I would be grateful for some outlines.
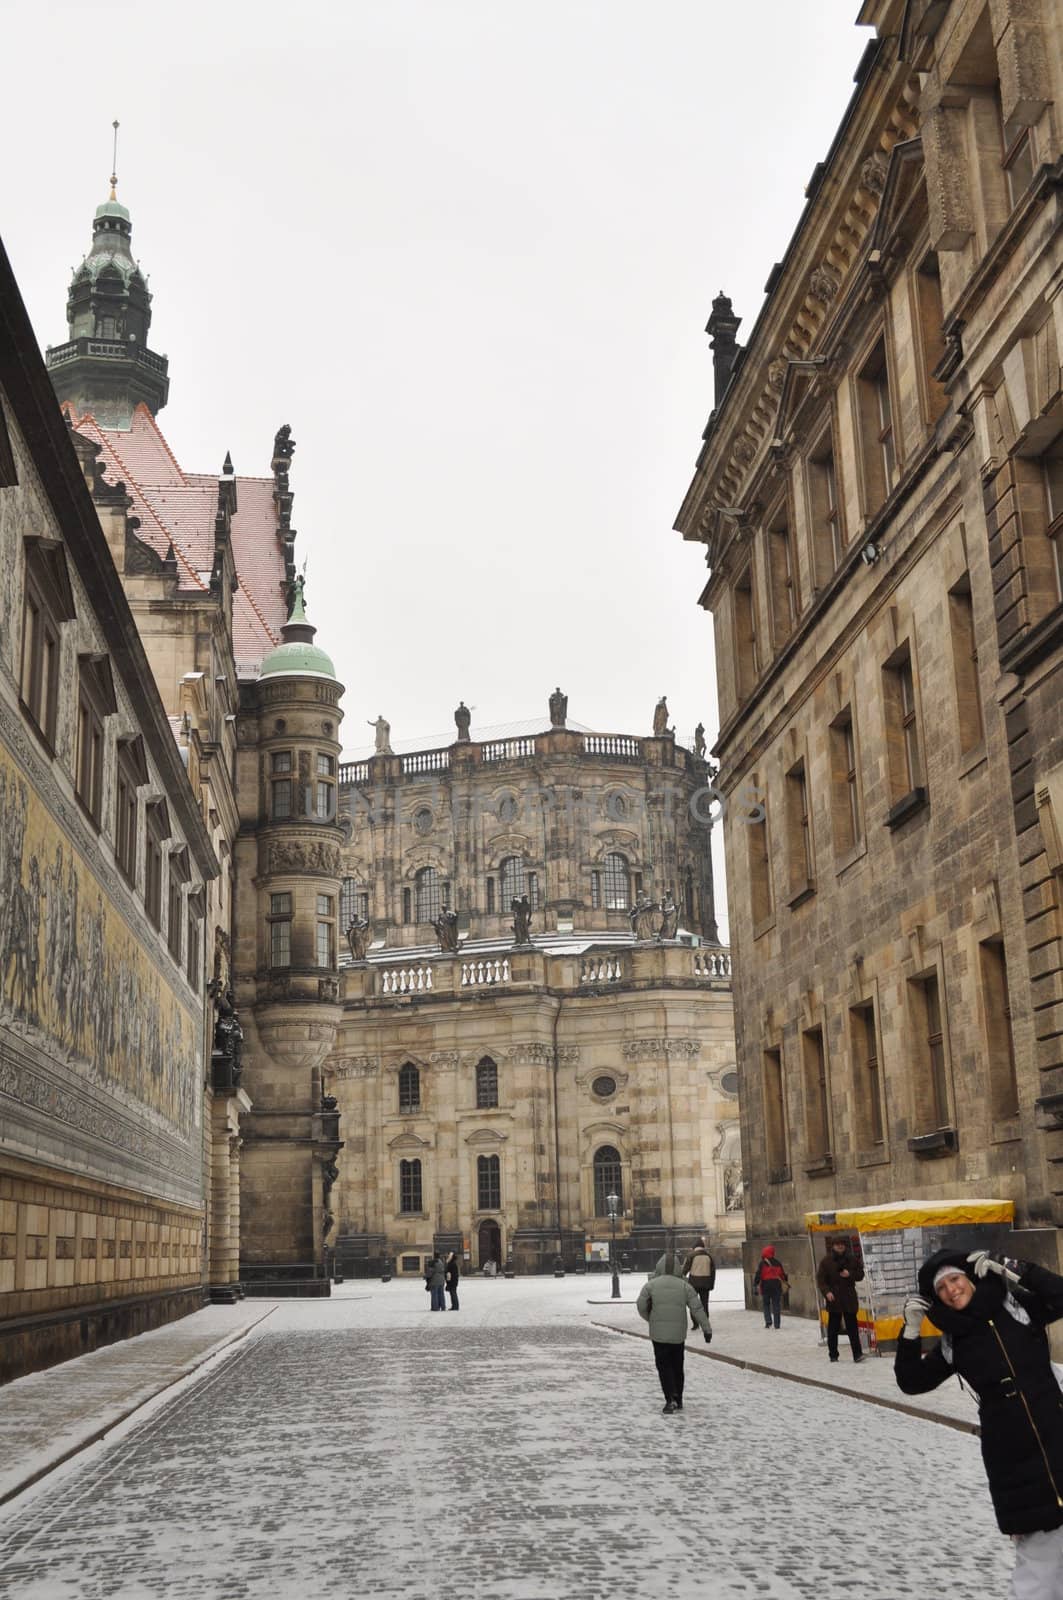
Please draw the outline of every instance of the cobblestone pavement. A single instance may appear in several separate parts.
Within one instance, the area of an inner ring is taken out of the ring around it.
[[[279,1308],[225,1357],[0,1510],[0,1592],[28,1600],[280,1600],[305,1594],[437,1600],[642,1600],[646,1596],[843,1600],[866,1587],[889,1599],[927,1587],[947,1545],[949,1600],[991,1600],[1006,1593],[1011,1546],[994,1528],[975,1439],[948,1428],[828,1393],[689,1357],[685,1413],[663,1418],[649,1346],[561,1315],[515,1323],[492,1290],[456,1318],[425,1314],[423,1299],[400,1287],[384,1306],[354,1300]],[[689,1556],[706,1541],[710,1566]]]

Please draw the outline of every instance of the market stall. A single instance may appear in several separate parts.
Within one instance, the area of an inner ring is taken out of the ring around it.
[[[858,1287],[860,1336],[866,1348],[877,1352],[882,1344],[894,1344],[903,1325],[902,1307],[906,1296],[915,1291],[919,1265],[935,1250],[943,1248],[970,1250],[1003,1248],[1013,1223],[1014,1207],[1010,1200],[903,1201],[881,1205],[804,1214],[813,1260],[813,1278],[830,1236],[847,1236],[854,1256],[863,1264],[865,1275]],[[821,1337],[825,1335],[827,1313],[822,1305],[819,1314]],[[930,1337],[937,1331],[924,1321],[923,1333]]]

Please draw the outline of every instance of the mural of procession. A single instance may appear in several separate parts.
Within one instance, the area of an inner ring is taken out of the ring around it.
[[[195,1024],[118,911],[110,903],[96,877],[21,778],[0,743],[0,1021],[32,1038],[35,1033],[48,1036],[40,1042],[48,1055],[65,1057],[99,1083],[159,1114],[173,1131],[187,1136],[192,1130],[199,1073]]]

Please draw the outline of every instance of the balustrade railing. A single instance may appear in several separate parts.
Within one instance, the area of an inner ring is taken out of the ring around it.
[[[338,770],[339,776],[339,782],[341,786],[358,786],[366,784],[369,779],[369,764],[368,760],[340,763]]]
[[[642,757],[641,741],[637,738],[626,736],[587,734],[583,740],[583,755],[623,761],[640,761]]]
[[[510,979],[510,963],[508,958],[463,960],[461,968],[461,988],[509,983]]]
[[[99,359],[127,360],[131,358],[139,365],[164,375],[167,369],[166,359],[157,355],[143,346],[120,340],[96,340],[85,337],[70,341],[47,350],[47,365],[52,369],[76,359],[83,354]]]
[[[382,969],[379,975],[380,993],[384,995],[402,995],[431,992],[433,988],[433,971],[431,965],[419,963],[410,966],[390,967]]]
[[[582,957],[580,965],[580,984],[584,984],[621,981],[624,976],[624,967],[621,958],[615,955],[591,955]]]
[[[732,962],[730,950],[706,948],[697,948],[692,953],[692,967],[695,977],[716,978],[730,978],[732,974]]]
[[[484,743],[481,747],[481,762],[486,763],[500,761],[527,759],[536,755],[536,742],[534,737],[521,737]]]
[[[446,748],[412,753],[401,757],[401,769],[404,776],[446,770],[450,768],[450,751]]]

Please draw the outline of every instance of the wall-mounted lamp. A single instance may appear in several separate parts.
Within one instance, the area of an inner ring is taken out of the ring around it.
[[[873,540],[869,540],[862,548],[860,552],[860,559],[865,565],[870,567],[878,561],[882,553],[880,548]]]

